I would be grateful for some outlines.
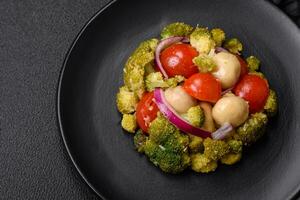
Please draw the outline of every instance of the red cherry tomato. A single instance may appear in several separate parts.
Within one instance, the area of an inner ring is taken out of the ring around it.
[[[198,51],[188,44],[175,44],[163,50],[160,56],[160,59],[163,67],[168,75],[168,76],[172,77],[176,75],[181,75],[187,78],[199,71],[192,61],[194,57],[198,56]]]
[[[156,104],[153,100],[154,99],[154,95],[153,92],[149,92],[151,93],[145,93],[141,100],[139,102],[137,106],[136,113],[137,122],[140,128],[141,128],[146,134],[150,123],[151,122],[157,117],[157,113],[159,110]]]
[[[208,73],[198,73],[191,76],[191,77],[186,80],[183,87],[188,94],[199,100],[204,101],[215,103],[221,96],[221,85],[219,81],[212,75]]]
[[[245,75],[248,73],[248,69],[247,64],[243,58],[242,58],[238,55],[236,55],[236,56],[240,63],[241,69],[240,75],[240,79]]]
[[[256,75],[245,75],[236,86],[234,89],[234,93],[238,96],[242,97],[243,98],[247,101],[249,102],[249,109],[250,113],[253,113],[258,112],[262,110],[265,104],[269,94],[269,87],[267,81]]]

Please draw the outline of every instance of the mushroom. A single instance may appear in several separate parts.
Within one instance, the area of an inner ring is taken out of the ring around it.
[[[186,113],[190,107],[196,106],[198,101],[186,93],[182,86],[178,86],[173,88],[169,88],[164,92],[166,100],[174,109],[176,111],[180,114]]]
[[[213,56],[213,59],[216,64],[217,68],[212,74],[218,79],[220,80],[223,89],[227,89],[233,86],[238,81],[240,74],[241,68],[240,63],[236,56],[230,53],[226,52],[221,52]]]
[[[229,95],[231,96],[227,96],[223,97],[217,101],[212,110],[212,115],[216,123],[221,126],[222,125],[227,122],[231,124],[232,126],[236,127],[240,125],[245,122],[248,117],[249,113],[249,106],[247,102],[243,99],[240,97]]]

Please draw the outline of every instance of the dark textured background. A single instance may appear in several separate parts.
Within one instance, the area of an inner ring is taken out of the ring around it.
[[[0,0],[0,120],[0,199],[74,199],[97,199],[96,195],[85,185],[70,160],[65,149],[57,126],[56,109],[56,90],[60,71],[64,57],[74,38],[89,18],[109,1],[107,0]]]
[[[56,110],[56,93],[58,78],[64,57],[73,40],[81,28],[94,13],[106,4],[110,0],[25,0],[0,0],[0,199],[97,199],[96,195],[88,188],[80,177],[68,156],[63,144],[57,125]],[[298,1],[292,0],[272,0],[291,15],[292,19],[300,24]]]

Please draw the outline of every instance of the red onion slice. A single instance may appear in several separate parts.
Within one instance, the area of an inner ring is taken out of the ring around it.
[[[221,95],[223,96],[224,95],[227,93],[231,92],[233,89],[233,87],[227,89],[223,91],[222,91]]]
[[[190,43],[190,41],[188,37],[184,37],[181,42],[186,43]]]
[[[157,88],[157,89],[154,90],[154,95],[155,101],[159,109],[166,118],[174,125],[183,132],[192,134],[196,136],[199,136],[203,138],[211,137],[211,132],[206,131],[200,128],[193,126],[176,113],[172,107],[168,104],[166,100],[162,89]]]
[[[228,50],[222,47],[216,47],[215,49],[215,53],[226,52],[228,52]]]
[[[157,47],[155,51],[155,57],[156,63],[159,69],[165,78],[168,78],[168,76],[162,65],[161,61],[160,60],[160,54],[162,50],[171,45],[178,42],[185,42],[185,43],[189,41],[188,38],[184,37],[171,37],[160,41],[160,42]]]
[[[229,123],[224,123],[219,129],[212,133],[212,138],[216,140],[221,140],[227,137],[233,129],[232,125]]]

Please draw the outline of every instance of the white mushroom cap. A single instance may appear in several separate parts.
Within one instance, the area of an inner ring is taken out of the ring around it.
[[[236,56],[230,53],[226,52],[221,52],[213,56],[213,59],[217,66],[217,70],[216,71],[212,73],[216,78],[220,80],[223,89],[227,89],[233,86],[238,80],[240,75],[241,69],[240,63]]]
[[[182,86],[178,86],[176,87],[167,89],[164,94],[167,102],[173,107],[175,111],[176,111],[180,114],[186,113],[190,107],[196,106],[198,101],[186,93]]]
[[[222,125],[227,122],[231,124],[232,126],[236,127],[240,125],[245,122],[248,117],[249,113],[249,106],[247,102],[243,99],[241,97],[233,96],[229,95],[231,96],[226,96],[217,101],[212,110],[212,114],[215,121],[218,125]]]

